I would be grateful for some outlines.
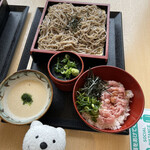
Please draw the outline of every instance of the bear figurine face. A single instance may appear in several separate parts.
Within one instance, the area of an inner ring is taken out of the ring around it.
[[[59,128],[61,127],[56,128],[51,126],[45,125],[44,125],[39,121],[33,121],[31,124],[30,128],[26,134],[23,141],[23,150],[65,150],[66,142],[66,134],[64,130],[65,129]]]

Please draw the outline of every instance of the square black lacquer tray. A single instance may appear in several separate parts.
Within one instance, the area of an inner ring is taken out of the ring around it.
[[[8,15],[4,18],[5,24],[3,24],[3,29],[1,25],[0,28],[1,28],[0,31],[1,31],[0,34],[0,82],[5,78],[9,69],[13,56],[15,52],[16,47],[18,43],[22,30],[25,23],[28,12],[29,7],[27,6],[23,6],[9,5],[7,6],[9,10]]]
[[[72,92],[64,92],[58,89],[52,81],[51,82],[53,87],[54,93],[52,104],[47,112],[40,120],[42,123],[50,125],[57,127],[59,126],[68,129],[74,129],[88,131],[93,131],[92,129],[85,125],[85,123],[80,119],[75,110],[73,104],[72,96]],[[109,65],[116,66],[120,68],[125,69],[124,54],[123,40],[122,23],[122,13],[120,12],[111,12],[110,15],[110,24],[109,45],[109,55],[108,62],[101,62],[100,60],[84,58],[85,70],[91,67],[99,65]],[[37,9],[30,31],[28,37],[21,60],[19,65],[18,70],[26,69],[29,61],[30,55],[30,51],[31,47],[39,22],[42,12],[43,8],[37,8]],[[38,63],[32,62],[32,64],[31,69],[38,70],[42,72],[48,76],[49,77],[47,69],[47,64],[48,60],[44,60],[46,61]],[[121,134],[128,135],[130,131],[126,130],[120,133],[118,134]]]

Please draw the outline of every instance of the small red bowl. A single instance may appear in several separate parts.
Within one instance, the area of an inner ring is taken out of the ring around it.
[[[72,91],[73,89],[73,87],[75,83],[79,76],[83,73],[84,69],[84,64],[82,59],[78,54],[73,52],[63,51],[64,52],[59,52],[55,54],[49,59],[47,69],[48,67],[48,72],[50,76],[50,77],[55,84],[60,90],[65,91]],[[62,57],[61,58],[65,56],[65,54],[68,54],[70,57],[71,58],[77,63],[77,68],[78,68],[80,72],[78,76],[75,77],[68,80],[62,80],[58,78],[57,77],[57,76],[54,70],[54,65],[56,64],[57,60],[58,57]]]
[[[79,112],[77,108],[76,101],[76,93],[79,89],[80,88],[84,86],[85,80],[88,75],[89,70],[88,70],[81,75],[76,82],[73,91],[73,100],[74,106],[77,112],[80,117],[88,126],[97,131],[100,131],[110,133],[115,133],[123,131],[128,129],[135,125],[140,118],[143,112],[144,108],[144,96],[141,88],[139,84],[135,79],[135,78],[125,71],[119,68],[110,66],[96,66],[98,67],[93,67],[92,70],[95,76],[99,76],[101,79],[106,80],[114,80],[123,84],[125,88],[125,89],[130,90],[133,92],[134,96],[131,100],[132,101],[130,104],[130,114],[127,118],[127,119],[121,127],[121,128],[116,130],[104,129],[103,130],[96,127],[88,123],[82,116]]]

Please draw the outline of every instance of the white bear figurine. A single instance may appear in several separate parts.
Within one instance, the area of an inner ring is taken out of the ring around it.
[[[44,125],[39,121],[33,121],[31,124],[30,128],[26,134],[23,141],[23,150],[65,150],[66,142],[66,135],[65,130],[59,127],[57,128],[51,126],[45,125]]]

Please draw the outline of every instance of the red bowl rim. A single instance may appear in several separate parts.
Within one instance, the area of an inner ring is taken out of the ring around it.
[[[79,116],[84,122],[87,125],[91,128],[97,131],[109,133],[116,133],[121,132],[130,128],[136,124],[142,115],[144,110],[145,100],[144,102],[143,100],[143,104],[140,114],[134,122],[128,126],[122,129],[122,127],[119,129],[114,130],[106,129],[99,129],[99,128],[92,125],[85,120],[79,112],[76,105],[76,93],[75,89],[77,84],[80,79],[85,74],[89,71],[89,69],[87,70],[79,77],[75,83],[73,90],[73,102],[75,109]],[[138,85],[142,95],[143,99],[144,100],[144,95],[141,87],[137,81],[134,77],[124,70],[117,67],[111,66],[107,65],[109,66],[101,65],[103,66],[96,66],[92,68],[91,69],[91,70],[101,68],[112,68],[117,69],[125,73],[129,76],[134,79],[137,84]]]
[[[50,77],[54,79],[52,80],[54,80],[58,83],[62,83],[62,84],[74,82],[78,79],[83,72],[84,70],[84,64],[82,59],[81,56],[80,57],[77,53],[69,51],[61,51],[63,52],[59,52],[55,54],[49,59],[48,64],[47,66]],[[54,76],[53,75],[51,72],[50,67],[49,68],[51,61],[52,61],[54,57],[58,57],[56,56],[62,53],[70,53],[77,56],[79,59],[81,63],[81,70],[78,76],[77,76],[70,80],[61,80],[57,78]]]

